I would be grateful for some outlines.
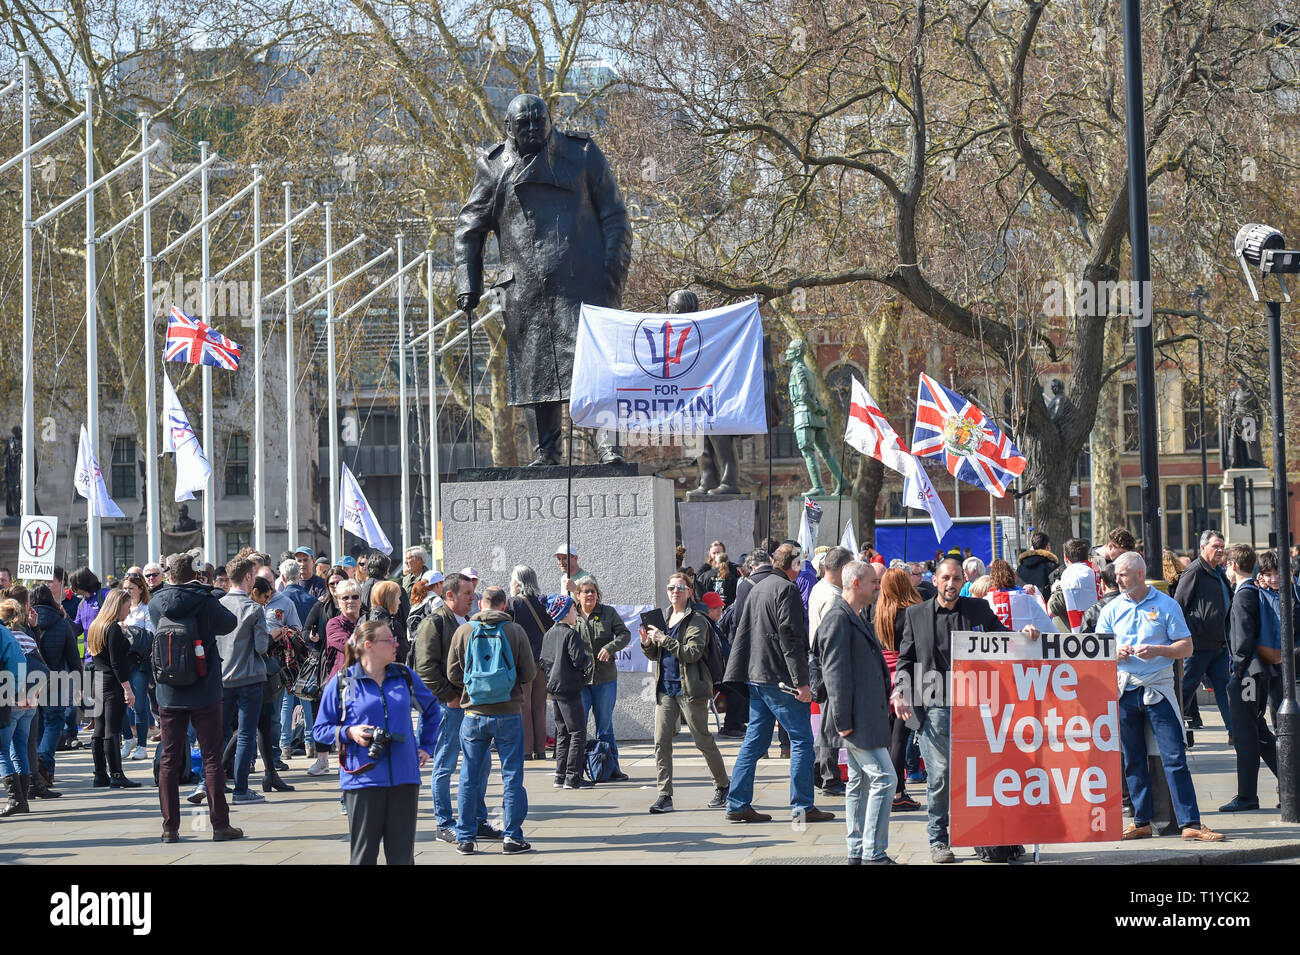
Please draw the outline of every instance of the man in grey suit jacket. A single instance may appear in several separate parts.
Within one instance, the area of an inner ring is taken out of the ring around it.
[[[887,665],[871,624],[864,619],[864,611],[875,600],[879,587],[874,568],[868,563],[852,561],[841,570],[842,592],[823,617],[818,628],[818,641],[827,699],[823,715],[824,726],[841,739],[847,754],[850,775],[846,791],[847,844],[849,864],[894,864],[886,853],[892,795],[897,782],[890,757],[890,679]],[[869,783],[869,794],[863,795]]]

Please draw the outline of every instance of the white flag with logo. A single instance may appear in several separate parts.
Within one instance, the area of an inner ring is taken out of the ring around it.
[[[342,464],[341,507],[340,524],[343,528],[366,541],[369,545],[388,555],[394,549],[370,507],[358,483],[346,464]]]
[[[844,530],[839,544],[850,551],[853,560],[858,560],[859,548],[851,518],[845,524]]]
[[[762,322],[756,298],[739,304],[690,313],[638,313],[583,304],[576,335],[569,409],[574,425],[619,431],[630,443],[637,437],[670,435],[751,434],[767,433],[762,348]]]
[[[97,517],[116,517],[121,518],[125,516],[109,495],[85,425],[82,423],[74,480],[74,487],[79,494],[88,500],[90,515]]]
[[[164,388],[163,451],[174,453],[176,469],[175,501],[194,500],[194,491],[205,491],[212,468],[165,371],[163,375]]]
[[[845,442],[862,453],[879,460],[886,466],[904,475],[905,479],[903,505],[925,510],[930,516],[937,539],[941,541],[952,525],[952,521],[919,460],[909,452],[863,384],[854,377],[852,381],[851,403],[846,422]]]

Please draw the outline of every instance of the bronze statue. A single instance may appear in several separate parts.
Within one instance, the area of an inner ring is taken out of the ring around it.
[[[489,232],[496,234],[502,264],[493,288],[501,289],[507,342],[508,403],[524,407],[535,450],[533,465],[560,464],[561,410],[569,395],[580,304],[619,307],[630,261],[632,234],[622,195],[603,154],[587,134],[554,131],[545,101],[527,93],[510,102],[505,125],[506,139],[479,157],[472,191],[460,213],[455,234],[455,279],[458,307],[471,314],[481,299],[484,244]],[[600,462],[622,463],[615,434],[599,432]]]
[[[179,508],[178,516],[173,526],[173,533],[180,534],[192,532],[198,529],[198,524],[189,516],[187,504],[181,504]]]
[[[1072,408],[1072,404],[1064,392],[1064,385],[1061,379],[1053,378],[1049,385],[1052,396],[1047,406],[1049,417],[1053,423],[1058,423],[1063,416]]]
[[[1237,377],[1237,386],[1228,394],[1225,407],[1220,420],[1220,434],[1221,466],[1225,468],[1264,468],[1259,430],[1262,420],[1262,410],[1258,398],[1250,387],[1246,376],[1242,374]]]
[[[699,486],[688,493],[687,498],[697,498],[706,495],[733,495],[741,493],[738,484],[738,467],[734,435],[710,434],[702,437],[703,448],[698,460]],[[687,289],[679,289],[670,294],[668,301],[668,313],[675,314],[699,311],[699,301],[695,293]]]
[[[7,442],[4,460],[4,474],[6,486],[6,516],[19,516],[21,512],[22,468],[22,427],[15,425],[12,429],[12,436]]]
[[[803,492],[804,496],[825,496],[818,459],[818,452],[835,481],[832,497],[844,493],[846,483],[838,462],[827,441],[826,426],[827,411],[817,399],[813,378],[804,360],[807,345],[800,339],[793,339],[783,356],[791,366],[789,381],[789,396],[794,414],[794,424],[798,446],[803,457],[811,480],[811,489]]]

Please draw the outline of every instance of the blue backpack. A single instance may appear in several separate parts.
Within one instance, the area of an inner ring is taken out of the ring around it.
[[[616,766],[616,759],[613,747],[608,741],[596,739],[589,739],[586,744],[585,751],[587,776],[594,783],[606,782],[612,779]]]
[[[505,620],[492,625],[474,620],[472,631],[467,641],[464,670],[465,688],[472,706],[505,702],[510,699],[517,680],[517,670],[504,628]]]

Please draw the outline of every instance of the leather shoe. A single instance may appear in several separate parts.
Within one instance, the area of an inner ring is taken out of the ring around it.
[[[161,843],[177,843],[180,841],[178,832],[164,830],[161,835]]]
[[[629,779],[628,775],[620,771],[611,774],[610,781],[618,782],[625,781]]]
[[[734,822],[753,823],[764,823],[772,821],[772,815],[757,812],[751,807],[746,807],[737,811],[726,813],[726,818],[730,821]]]
[[[1122,834],[1122,841],[1128,841],[1152,837],[1152,826],[1149,824],[1139,826],[1134,822],[1128,824],[1125,828]]]
[[[1219,807],[1219,812],[1228,813],[1259,810],[1260,806],[1258,799],[1250,800],[1244,800],[1239,797],[1234,797],[1234,799],[1224,806]]]
[[[242,829],[228,825],[224,827],[216,828],[213,831],[212,839],[217,842],[237,840],[243,838],[244,834]]]
[[[1200,825],[1184,827],[1182,831],[1182,839],[1190,841],[1219,842],[1226,841],[1226,836],[1209,828],[1203,824]]]
[[[822,822],[833,820],[835,817],[834,813],[814,807],[806,811],[803,815],[804,821],[809,823]]]

